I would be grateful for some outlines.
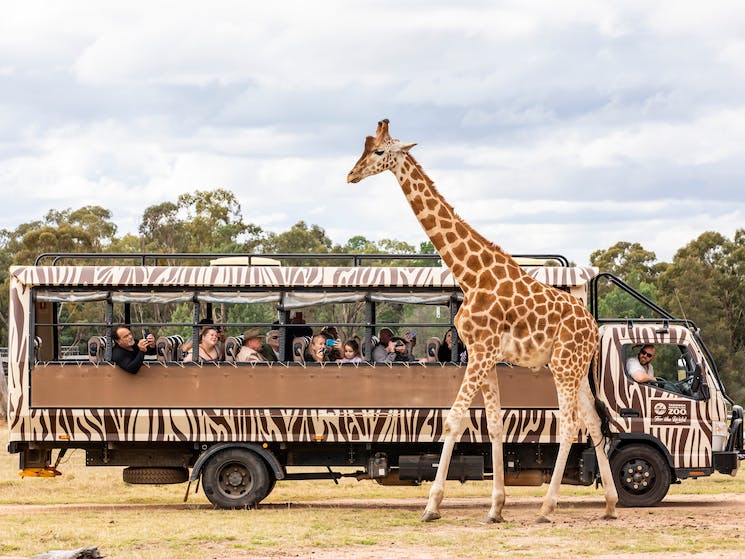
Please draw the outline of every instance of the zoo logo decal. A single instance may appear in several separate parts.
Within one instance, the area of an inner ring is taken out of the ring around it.
[[[653,426],[666,425],[690,425],[691,412],[690,401],[676,401],[676,402],[657,399],[651,399],[652,413],[651,422]]]

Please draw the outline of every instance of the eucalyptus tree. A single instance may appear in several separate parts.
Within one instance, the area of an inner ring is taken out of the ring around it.
[[[656,263],[656,254],[645,249],[638,243],[620,241],[607,249],[594,251],[590,257],[591,264],[599,268],[601,272],[606,272],[614,274],[653,302],[659,297],[656,282],[659,272],[667,265]],[[620,317],[629,318],[652,317],[649,308],[621,290],[606,283],[601,283],[599,287],[598,306],[598,316],[603,317]]]
[[[717,232],[706,232],[677,251],[671,264],[659,277],[660,300],[662,305],[675,310],[674,314],[680,315],[692,320],[702,329],[707,344],[720,368],[722,376],[731,395],[740,402],[745,399],[745,231],[740,229],[731,240]]]

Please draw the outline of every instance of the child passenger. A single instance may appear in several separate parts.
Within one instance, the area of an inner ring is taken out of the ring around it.
[[[359,346],[358,342],[354,340],[348,340],[344,345],[344,356],[341,362],[344,363],[357,363],[362,362]]]

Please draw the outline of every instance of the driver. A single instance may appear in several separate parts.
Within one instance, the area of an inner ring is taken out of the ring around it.
[[[628,373],[632,376],[633,379],[640,383],[653,382],[658,381],[654,375],[654,371],[652,363],[651,363],[655,356],[656,351],[654,345],[650,344],[646,344],[641,347],[637,357],[630,357],[627,361],[626,365]]]

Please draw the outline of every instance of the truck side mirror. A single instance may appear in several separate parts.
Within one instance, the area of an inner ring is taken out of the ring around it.
[[[696,363],[694,370],[692,374],[691,391],[692,394],[699,394],[701,398],[707,400],[710,396],[710,391],[708,385],[703,382],[702,368],[700,363]]]

